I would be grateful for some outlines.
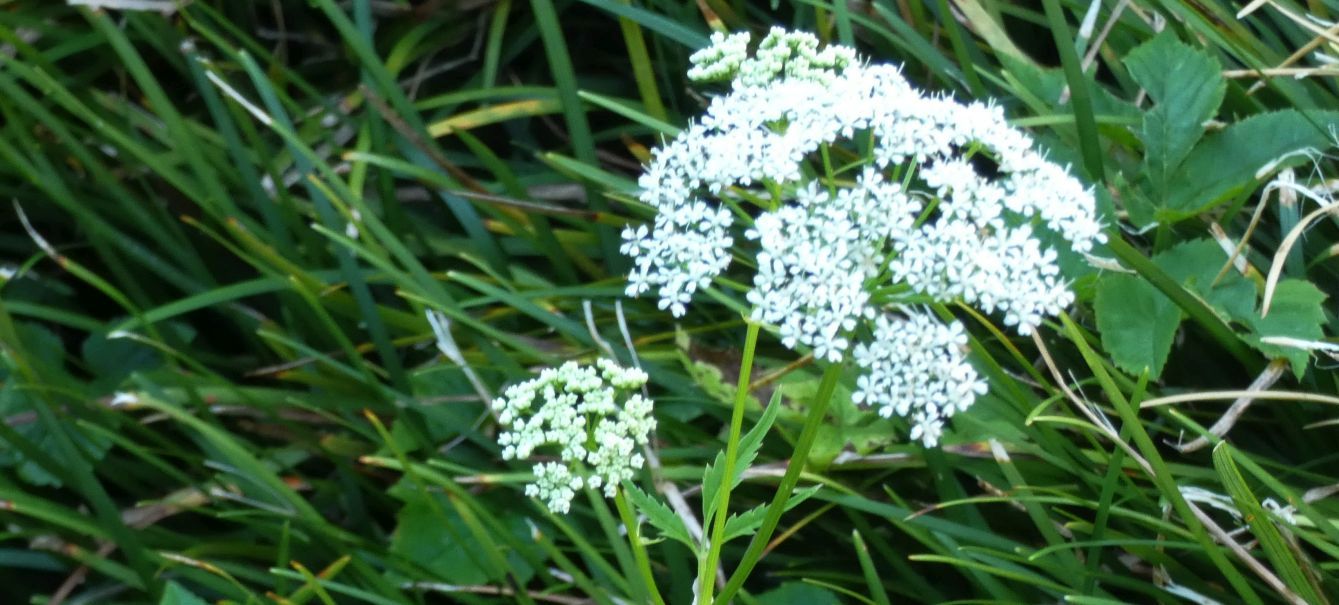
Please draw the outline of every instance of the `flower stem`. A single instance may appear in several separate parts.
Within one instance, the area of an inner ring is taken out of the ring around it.
[[[842,368],[841,364],[829,364],[823,374],[816,399],[812,402],[809,412],[789,463],[778,487],[774,498],[767,510],[763,523],[753,538],[741,561],[714,602],[719,605],[727,603],[741,587],[762,555],[775,529],[805,465],[819,427],[822,423],[840,377]]]
[[[737,462],[745,405],[748,399],[749,385],[756,346],[760,330],[760,323],[748,321],[745,346],[740,366],[737,390],[734,402],[729,435],[722,470],[722,483],[717,492],[716,503],[709,505],[714,512],[714,524],[709,535],[708,551],[699,570],[699,592],[698,603],[710,603],[714,585],[715,569],[719,560],[724,534],[730,496],[734,483],[735,466]]]
[[[620,517],[627,531],[627,537],[631,546],[636,563],[646,589],[655,605],[666,605],[656,585],[649,558],[640,535],[640,527],[638,522],[627,502],[622,489],[615,494],[615,503]]]
[[[646,602],[645,595],[641,594],[642,585],[634,580],[636,566],[628,547],[623,543],[616,524],[605,499],[598,490],[587,487],[585,492],[591,504],[591,509],[600,525],[617,561],[622,578],[626,579],[626,585],[622,587],[629,592],[639,602]]]

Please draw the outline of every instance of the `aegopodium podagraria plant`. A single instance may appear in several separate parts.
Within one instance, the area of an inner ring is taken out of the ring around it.
[[[615,497],[619,485],[644,465],[644,459],[639,449],[646,444],[657,423],[652,414],[653,402],[638,392],[647,382],[647,374],[639,369],[624,368],[607,359],[598,359],[593,366],[568,362],[559,367],[544,369],[537,378],[510,387],[491,404],[504,431],[497,436],[504,460],[534,459],[541,453],[558,459],[537,460],[533,467],[535,481],[525,487],[525,495],[540,499],[554,513],[567,513],[576,494],[586,488],[602,489],[606,497]]]
[[[934,447],[949,417],[968,408],[987,387],[966,360],[964,327],[933,315],[926,305],[959,302],[998,316],[1021,335],[1029,335],[1046,317],[1060,314],[1074,299],[1068,283],[1061,275],[1056,252],[1038,239],[1043,230],[1059,236],[1076,252],[1087,253],[1104,238],[1091,190],[1039,152],[1028,135],[1007,125],[1002,109],[989,103],[965,103],[914,89],[894,65],[864,63],[850,47],[820,47],[814,35],[774,29],[749,53],[749,33],[714,34],[711,46],[694,54],[689,77],[700,82],[730,82],[729,91],[712,99],[704,115],[673,140],[656,149],[639,182],[641,200],[658,211],[653,224],[624,229],[622,251],[635,260],[626,292],[633,297],[655,291],[661,308],[682,317],[692,297],[728,268],[736,244],[751,244],[756,251],[752,288],[746,293],[752,320],[774,326],[786,347],[808,347],[818,359],[837,365],[850,355],[861,370],[855,397],[884,415],[905,417],[911,424],[911,437]]]
[[[1077,253],[1087,253],[1104,238],[1091,190],[1035,149],[1031,137],[1007,124],[1001,107],[918,92],[893,65],[866,64],[851,48],[821,45],[813,35],[774,29],[752,49],[749,33],[715,34],[709,47],[692,55],[691,80],[730,83],[680,135],[655,150],[639,181],[641,201],[657,211],[653,224],[625,228],[621,251],[634,259],[626,294],[634,297],[654,292],[661,307],[682,318],[697,291],[713,286],[738,255],[751,257],[752,287],[721,278],[723,287],[742,289],[751,308],[726,450],[704,480],[704,517],[714,520],[699,552],[697,603],[729,603],[761,556],[796,486],[846,362],[852,358],[859,370],[854,397],[885,415],[907,419],[911,438],[935,447],[950,417],[969,408],[988,387],[967,360],[967,332],[959,322],[946,320],[948,304],[965,304],[997,317],[1024,336],[1072,304],[1074,296],[1060,271],[1058,252],[1041,241],[1060,241]],[[741,442],[742,423],[756,344],[762,325],[772,326],[785,347],[809,350],[826,368],[774,498],[752,527],[729,529],[730,492],[740,476]],[[725,539],[752,533],[751,543],[715,600],[715,572]]]

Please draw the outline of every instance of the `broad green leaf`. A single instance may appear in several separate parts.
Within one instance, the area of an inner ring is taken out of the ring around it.
[[[698,546],[689,533],[681,518],[667,505],[658,499],[646,493],[630,482],[624,482],[623,487],[630,501],[638,512],[646,516],[648,522],[659,531],[663,537],[678,541],[686,545],[696,554]]]
[[[37,416],[33,406],[47,404],[37,399],[35,392],[14,379],[15,369],[0,362],[0,414],[20,436],[39,449],[53,456],[60,456],[57,438]],[[40,325],[20,323],[15,326],[22,338],[30,357],[29,363],[42,366],[43,375],[50,380],[61,381],[63,389],[76,390],[84,388],[65,370],[63,344],[58,336]],[[16,467],[20,478],[32,485],[58,487],[62,485],[60,479],[23,455],[19,449],[0,439],[0,467]],[[67,432],[82,455],[93,461],[101,460],[112,444],[105,437],[84,431],[72,425]],[[74,461],[59,461],[70,464]]]
[[[159,601],[159,605],[207,605],[205,601],[177,583],[169,581],[163,593],[162,597]]]
[[[885,419],[872,412],[866,411],[861,421],[843,425],[825,424],[819,427],[808,460],[810,466],[816,471],[824,470],[850,445],[857,453],[867,454],[893,442],[898,433],[891,420]]]
[[[1322,304],[1327,296],[1312,283],[1298,279],[1287,279],[1279,282],[1274,294],[1268,314],[1264,317],[1252,316],[1248,322],[1254,332],[1246,340],[1270,357],[1285,357],[1290,361],[1295,375],[1299,379],[1304,375],[1309,355],[1306,350],[1263,343],[1262,339],[1266,337],[1286,337],[1307,340],[1318,340],[1324,338],[1325,315]]]
[[[1115,274],[1104,278],[1098,282],[1094,303],[1094,310],[1104,349],[1110,354],[1113,362],[1123,370],[1136,375],[1148,369],[1151,378],[1156,378],[1164,367],[1181,318],[1181,312],[1176,305],[1153,286],[1135,275]]]
[[[1204,134],[1204,123],[1215,115],[1224,95],[1225,87],[1218,62],[1207,53],[1183,44],[1168,31],[1130,52],[1124,60],[1132,78],[1145,89],[1155,104],[1152,110],[1145,112],[1140,136],[1144,144],[1144,170],[1156,196],[1163,197],[1171,181],[1176,180],[1177,168]]]
[[[1254,284],[1234,270],[1229,270],[1215,283],[1219,272],[1227,261],[1228,256],[1216,242],[1207,238],[1182,243],[1166,251],[1153,256],[1152,261],[1170,276],[1208,303],[1226,321],[1247,321],[1255,313],[1256,290]]]
[[[478,548],[470,538],[469,528],[447,503],[440,501],[434,504],[421,496],[408,502],[399,512],[396,530],[391,539],[390,552],[413,562],[430,572],[433,580],[459,584],[482,584],[491,580],[482,565],[483,553],[472,552]]]
[[[1321,111],[1303,113],[1292,109],[1270,113],[1258,114],[1233,124],[1221,131],[1205,138],[1188,156],[1168,188],[1166,198],[1161,201],[1158,220],[1172,222],[1192,217],[1241,192],[1258,181],[1257,174],[1262,168],[1297,164],[1307,160],[1303,150],[1323,151],[1333,146],[1329,128],[1339,124],[1339,112]]]
[[[761,605],[839,605],[842,601],[832,592],[824,588],[800,582],[786,582],[777,588],[757,596],[757,602]]]
[[[690,352],[681,350],[679,355],[685,370],[694,383],[707,395],[728,406],[732,405],[737,385],[732,381],[727,381],[721,368],[711,363],[690,357]],[[757,409],[762,405],[758,399],[750,395],[748,399],[750,408]]]
[[[161,354],[157,350],[139,342],[127,339],[108,338],[107,333],[94,333],[84,340],[81,349],[82,356],[89,369],[97,379],[93,389],[97,392],[105,392],[116,388],[133,372],[147,370],[160,366],[162,362]]]
[[[753,508],[743,513],[732,515],[726,521],[723,543],[727,543],[731,540],[753,534],[761,525],[765,517],[768,506],[764,504]],[[786,504],[787,511],[809,498],[821,488],[821,483],[812,486],[794,491]]]
[[[776,391],[756,424],[742,436],[738,448],[738,455],[731,478],[731,489],[742,481],[743,473],[755,460],[760,449],[763,438],[775,420],[782,406],[780,392]],[[725,453],[724,449],[717,454],[713,463],[705,468],[702,488],[704,516],[703,525],[708,526],[715,515],[716,497],[723,482],[722,478]]]
[[[1117,366],[1137,375],[1147,368],[1153,380],[1159,376],[1166,361],[1181,318],[1181,312],[1172,300],[1142,278],[1132,275],[1113,275],[1099,280],[1094,305],[1104,348],[1110,353]],[[1192,295],[1202,299],[1225,323],[1234,320],[1248,324],[1255,316],[1256,291],[1254,284],[1233,270],[1218,278],[1218,273],[1227,260],[1226,254],[1216,242],[1204,238],[1182,243],[1152,257],[1150,261]]]

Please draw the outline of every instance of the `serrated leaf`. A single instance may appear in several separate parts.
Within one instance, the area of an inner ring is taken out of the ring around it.
[[[660,532],[661,536],[681,542],[690,548],[695,554],[698,550],[698,545],[692,538],[681,518],[676,514],[665,504],[658,499],[651,496],[630,482],[624,482],[623,488],[634,508],[647,518],[648,522]]]
[[[1256,290],[1254,284],[1234,270],[1230,270],[1214,283],[1219,271],[1227,261],[1227,255],[1216,241],[1201,239],[1182,243],[1168,250],[1153,256],[1151,260],[1179,283],[1208,303],[1226,321],[1234,320],[1245,322],[1255,314]]]
[[[1307,340],[1321,340],[1324,336],[1325,314],[1322,305],[1327,295],[1310,282],[1298,279],[1287,279],[1279,282],[1275,290],[1268,315],[1264,317],[1252,316],[1248,322],[1254,332],[1246,338],[1248,342],[1270,357],[1285,357],[1290,361],[1295,375],[1299,380],[1304,375],[1310,352],[1298,348],[1278,346],[1261,342],[1264,337],[1286,337]]]
[[[764,437],[774,422],[781,408],[780,391],[773,393],[772,401],[767,405],[758,421],[740,440],[737,459],[733,471],[731,490],[742,481],[744,471],[751,466],[759,451]],[[716,497],[723,482],[722,480],[725,451],[721,450],[717,455],[713,463],[707,466],[704,472],[702,493],[703,501],[703,524],[708,527],[716,512]]]
[[[763,504],[742,513],[730,516],[726,521],[723,543],[727,543],[734,539],[754,533],[761,525],[765,517],[768,505]],[[794,491],[786,503],[786,510],[788,511],[809,498],[821,488],[821,483],[812,486]]]
[[[1144,144],[1144,171],[1157,197],[1163,197],[1178,168],[1204,133],[1204,123],[1215,115],[1224,95],[1225,87],[1218,62],[1206,52],[1179,42],[1172,33],[1167,32],[1140,46],[1127,55],[1125,62],[1131,76],[1145,90],[1155,103],[1153,109],[1144,113],[1140,137]]]
[[[1159,221],[1173,222],[1198,215],[1255,183],[1257,171],[1268,165],[1295,165],[1307,159],[1297,152],[1309,149],[1322,151],[1333,146],[1328,129],[1339,124],[1339,112],[1327,111],[1302,112],[1290,110],[1258,114],[1229,126],[1222,131],[1205,138],[1189,155],[1171,184],[1158,212]]]
[[[1135,375],[1148,370],[1151,378],[1156,378],[1163,369],[1181,318],[1181,311],[1174,303],[1146,281],[1134,275],[1118,274],[1107,276],[1098,282],[1094,303],[1094,309],[1103,347],[1118,367]]]

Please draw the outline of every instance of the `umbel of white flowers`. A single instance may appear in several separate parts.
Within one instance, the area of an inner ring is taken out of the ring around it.
[[[921,93],[904,80],[898,66],[865,64],[852,49],[834,45],[821,49],[812,34],[773,29],[750,55],[748,33],[713,34],[711,46],[692,55],[691,79],[729,82],[731,91],[713,98],[705,114],[672,141],[656,149],[640,180],[640,199],[658,210],[653,224],[624,229],[622,251],[634,259],[627,292],[634,297],[655,290],[661,308],[681,317],[696,290],[707,287],[729,264],[736,220],[746,222],[744,237],[757,243],[756,270],[749,298],[753,319],[775,325],[785,346],[809,346],[817,357],[837,364],[850,352],[862,370],[857,399],[912,421],[913,438],[936,445],[946,419],[969,406],[986,387],[965,359],[966,333],[957,322],[945,324],[921,307],[871,296],[900,289],[940,303],[964,302],[1001,318],[1023,336],[1072,303],[1074,295],[1060,273],[1055,251],[1039,243],[1037,230],[1055,233],[1082,254],[1104,239],[1091,190],[1035,150],[1029,135],[1008,126],[1000,107]],[[836,179],[817,179],[826,170],[815,158],[824,147],[837,150],[827,160],[840,169]],[[978,170],[973,161],[984,157],[994,170]],[[751,204],[763,206],[755,218],[742,208]]]
[[[602,488],[606,496],[613,497],[619,484],[644,465],[644,458],[637,448],[646,444],[657,423],[652,416],[653,401],[635,392],[647,383],[647,374],[639,369],[624,368],[607,359],[600,359],[592,366],[569,362],[557,368],[544,369],[537,378],[510,387],[491,403],[499,422],[506,429],[497,437],[504,459],[531,459],[538,452],[556,455],[558,460],[537,461],[533,467],[535,482],[526,486],[525,495],[540,499],[554,513],[568,513],[574,494],[587,487]]]

